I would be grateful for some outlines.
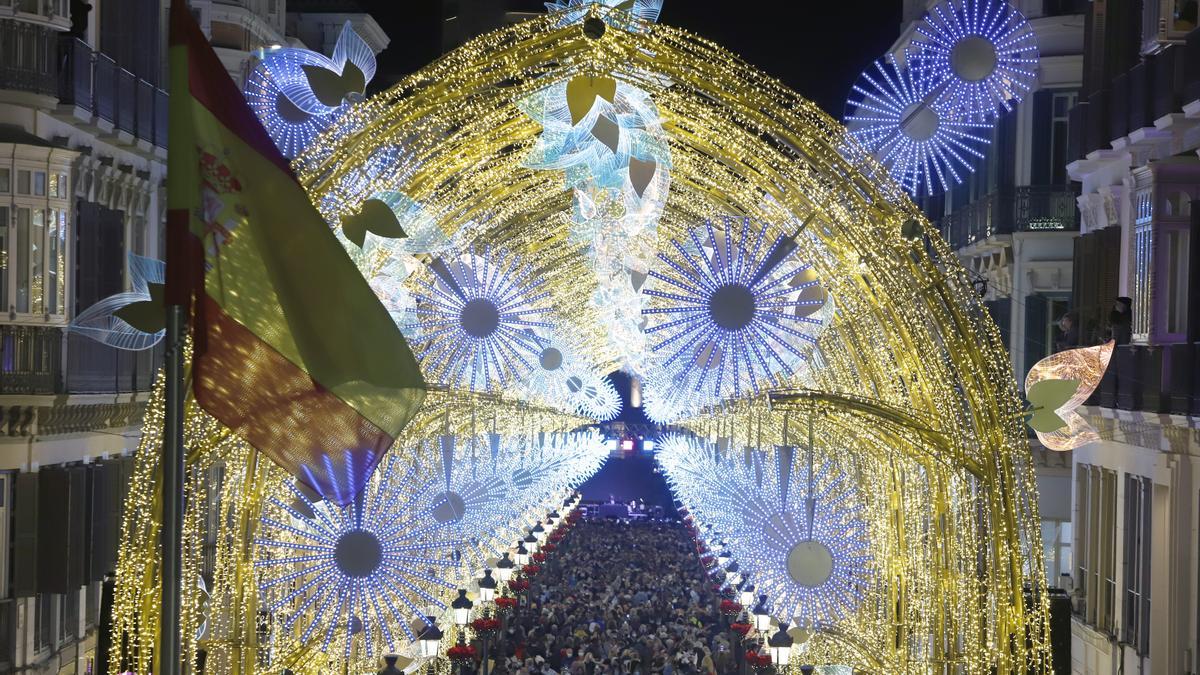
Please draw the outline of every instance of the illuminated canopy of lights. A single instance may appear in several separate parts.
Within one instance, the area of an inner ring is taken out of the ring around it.
[[[1024,16],[1006,0],[944,0],[932,8],[915,26],[917,36],[912,45],[910,59],[913,69],[942,84],[939,97],[946,108],[959,114],[981,119],[1008,111],[1031,90],[1037,79],[1038,50],[1034,31]]]
[[[132,290],[113,295],[98,301],[77,314],[68,327],[69,331],[83,335],[114,348],[134,351],[147,349],[159,343],[165,334],[165,328],[145,325],[139,319],[162,322],[162,289],[165,282],[165,264],[161,261],[130,253],[128,259]],[[142,330],[128,322],[138,323],[143,328],[153,328],[156,330]]]
[[[709,389],[714,398],[737,397],[782,382],[791,375],[816,343],[821,321],[808,316],[824,303],[803,295],[818,282],[802,278],[811,267],[795,259],[796,242],[786,234],[769,241],[765,229],[744,219],[740,222],[731,219],[690,233],[689,239],[670,243],[674,251],[659,253],[660,265],[649,273],[653,282],[642,290],[655,301],[642,313],[652,320],[646,329],[658,366],[669,372],[674,383],[688,377],[691,390]]]
[[[904,235],[925,219],[863,146],[810,103],[705,39],[634,17],[639,4],[578,3],[473,40],[372,98],[346,106],[293,162],[298,179],[421,356],[430,389],[420,412],[387,454],[414,479],[386,487],[413,505],[395,520],[438,546],[419,570],[472,594],[481,569],[567,499],[566,493],[608,456],[596,435],[577,436],[611,407],[541,402],[524,384],[557,339],[569,338],[579,392],[605,391],[601,374],[624,368],[641,377],[647,412],[668,419],[710,448],[712,476],[755,489],[740,505],[762,503],[761,514],[791,513],[791,521],[768,534],[757,519],[708,516],[708,542],[739,548],[737,527],[753,522],[775,558],[818,538],[846,574],[827,576],[841,603],[821,603],[787,585],[804,581],[743,551],[741,565],[761,567],[776,612],[812,626],[802,662],[850,664],[865,672],[946,671],[1009,674],[1049,670],[1048,606],[1038,533],[1035,480],[1020,402],[1000,336],[944,241]],[[388,643],[374,608],[295,618],[260,589],[257,579],[296,573],[299,566],[254,566],[286,556],[255,540],[304,541],[314,524],[284,513],[294,480],[192,407],[186,432],[190,458],[183,573],[210,578],[207,601],[189,585],[184,594],[184,652],[193,662],[203,648],[207,673],[291,670],[299,675],[378,670],[366,647],[416,656],[400,621],[416,633],[423,624],[410,609],[388,626],[402,644]],[[668,335],[651,311],[675,300],[641,292],[663,290],[676,271],[658,257],[682,261],[677,241],[698,266],[692,286],[744,268],[751,278],[777,241],[794,241],[785,283],[811,284],[787,302],[820,324],[799,344],[804,358],[772,345],[791,370],[746,346],[761,386],[713,386],[716,370],[659,367],[675,352],[650,348]],[[161,389],[149,405],[123,532],[113,618],[122,641],[109,665],[151,672],[157,621],[157,473],[163,399]],[[439,602],[413,601],[457,639],[443,610],[458,591],[409,576]],[[352,603],[351,585],[322,584],[315,604]],[[706,236],[729,219],[752,224],[747,236]],[[794,439],[799,419],[814,420],[816,444]],[[218,530],[216,559],[203,556],[211,525]],[[267,533],[264,516],[300,531]],[[816,447],[811,466],[786,448]],[[464,311],[477,298],[495,308],[479,314]],[[795,553],[812,565],[823,549]],[[696,498],[697,518],[716,496]],[[470,508],[495,509],[502,523]],[[208,621],[203,644],[190,638]],[[917,163],[936,184],[937,169]],[[786,506],[776,492],[790,483]]]
[[[991,124],[956,117],[952,109],[938,99],[933,78],[898,64],[894,56],[889,54],[862,75],[854,86],[846,107],[845,120],[853,137],[878,158],[888,169],[891,176],[912,194],[943,192],[972,172],[975,161],[984,157],[983,150],[989,143]]]
[[[590,5],[597,5],[610,8],[621,8],[627,11],[611,11],[603,14],[603,21],[616,28],[633,31],[647,30],[648,26],[638,21],[651,23],[657,21],[663,5],[663,0],[599,0],[555,0],[544,4],[548,11],[554,13],[561,12],[559,25],[567,25],[581,22],[587,15]]]

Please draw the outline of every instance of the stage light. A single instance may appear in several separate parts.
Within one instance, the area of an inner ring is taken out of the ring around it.
[[[622,449],[628,451],[633,450],[634,446],[634,441],[630,439],[626,439],[622,441]]]

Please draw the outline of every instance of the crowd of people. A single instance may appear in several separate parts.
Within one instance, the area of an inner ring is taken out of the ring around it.
[[[502,675],[712,675],[735,672],[728,630],[723,630],[716,596],[701,565],[692,540],[679,522],[586,520],[575,525],[533,579],[524,606],[512,613],[496,641],[493,672]]]

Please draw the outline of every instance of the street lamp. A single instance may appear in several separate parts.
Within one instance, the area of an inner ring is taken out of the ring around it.
[[[491,569],[485,569],[482,577],[477,582],[480,601],[484,603],[492,602],[495,596],[497,585],[497,580],[493,578]]]
[[[717,563],[722,567],[724,567],[728,564],[732,557],[728,549],[724,549],[716,556]]]
[[[511,578],[515,570],[515,565],[508,552],[505,552],[502,557],[495,566],[495,570],[500,582],[507,583]]]
[[[440,642],[443,636],[443,632],[438,628],[434,619],[432,616],[426,616],[424,620],[427,626],[418,639],[419,652],[422,657],[433,659],[437,657],[439,650]]]
[[[794,640],[788,633],[788,623],[781,621],[778,631],[768,639],[768,646],[773,662],[786,671],[790,658],[792,647]]]
[[[451,607],[453,611],[455,625],[460,627],[464,627],[470,623],[472,611],[474,604],[467,596],[467,591],[464,589],[459,589],[457,598],[451,602]]]
[[[529,551],[526,547],[524,542],[520,542],[518,545],[515,556],[517,566],[524,568],[523,567],[529,564]]]
[[[523,540],[523,542],[529,553],[537,553],[539,546],[539,539],[531,530]]]
[[[740,583],[741,579],[740,569],[736,559],[725,568],[728,576],[727,580],[730,585],[735,587]]]
[[[744,607],[749,607],[753,603],[755,587],[751,582],[748,574],[743,577],[738,587],[739,593],[739,602]]]
[[[539,545],[545,538],[548,535],[542,525],[541,521],[537,521],[530,532],[530,536],[534,537]]]
[[[751,611],[753,616],[755,629],[760,632],[765,632],[770,626],[771,615],[767,605],[767,596],[763,594],[759,596],[759,602]]]

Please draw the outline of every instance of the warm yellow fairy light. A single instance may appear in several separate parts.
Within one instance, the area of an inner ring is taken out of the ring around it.
[[[596,365],[617,365],[589,301],[596,284],[581,246],[565,237],[571,200],[558,175],[520,166],[540,130],[513,102],[553,81],[579,74],[606,74],[635,84],[651,95],[671,138],[672,186],[658,232],[660,246],[708,218],[733,214],[770,224],[772,235],[798,233],[798,254],[809,263],[837,309],[817,345],[806,386],[827,397],[758,397],[729,403],[685,424],[702,437],[767,449],[796,439],[799,422],[815,414],[824,453],[836,448],[865,493],[875,578],[858,615],[796,646],[793,663],[845,663],[870,672],[1049,673],[1047,616],[1034,475],[1010,365],[997,331],[946,244],[935,234],[906,240],[907,222],[930,231],[919,212],[850,141],[839,126],[810,103],[705,39],[663,25],[632,33],[610,28],[597,40],[552,18],[536,19],[480,37],[354,109],[297,161],[301,178],[326,217],[335,224],[378,190],[400,190],[426,207],[458,242],[500,245],[525,255],[547,279],[555,305]],[[206,649],[208,673],[267,672],[262,663],[291,663],[296,673],[342,672],[347,664],[295,640],[260,641],[251,543],[264,496],[287,477],[206,418],[193,413],[187,425],[190,464],[185,571],[196,576],[209,549],[215,554],[206,638],[192,639],[202,612],[197,591],[184,596],[187,654]],[[157,456],[162,413],[160,394],[150,407],[123,531],[115,620],[137,672],[148,672],[157,623]],[[441,433],[463,433],[473,418],[514,434],[574,427],[581,419],[525,408],[515,401],[435,391],[393,451],[406,452]],[[387,173],[349,188],[343,178],[382,148],[403,145],[412,171]],[[219,499],[215,545],[206,549],[204,518]]]

